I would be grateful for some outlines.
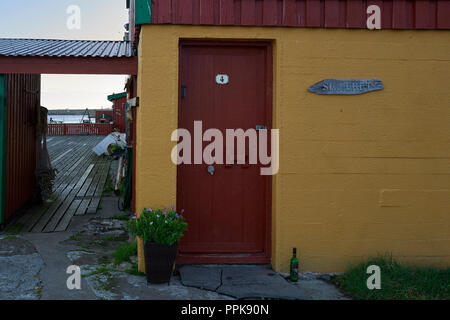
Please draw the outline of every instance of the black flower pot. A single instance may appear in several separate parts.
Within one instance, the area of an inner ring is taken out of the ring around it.
[[[154,284],[168,283],[170,280],[173,271],[173,267],[175,260],[178,248],[178,243],[174,243],[172,246],[167,245],[159,244],[152,242],[145,242],[144,247],[145,263],[147,282]]]

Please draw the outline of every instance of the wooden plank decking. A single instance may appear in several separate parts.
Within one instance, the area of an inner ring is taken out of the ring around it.
[[[73,216],[77,215],[92,214],[96,213],[107,177],[111,160],[105,157],[98,157],[91,149],[105,137],[99,136],[54,136],[47,139],[47,144],[50,157],[54,168],[58,170],[54,184],[53,190],[52,201],[49,205],[36,212],[36,210],[31,214],[24,215],[20,220],[23,225],[22,231],[27,232],[45,232],[64,231],[69,225]]]

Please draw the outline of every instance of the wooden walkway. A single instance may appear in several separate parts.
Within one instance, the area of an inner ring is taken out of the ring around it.
[[[106,157],[98,157],[91,149],[105,137],[100,136],[54,136],[47,139],[47,144],[49,153],[53,167],[58,170],[53,189],[52,202],[37,212],[24,215],[19,221],[23,224],[22,232],[46,232],[63,231],[67,229],[73,216],[78,215],[95,214],[99,205],[109,170],[110,160]]]

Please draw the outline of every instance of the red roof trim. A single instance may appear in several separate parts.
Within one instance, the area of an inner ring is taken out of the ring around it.
[[[103,57],[55,57],[23,56],[0,56],[0,74],[6,73],[21,74],[114,74],[137,75],[138,67],[137,57],[115,57],[111,58]]]

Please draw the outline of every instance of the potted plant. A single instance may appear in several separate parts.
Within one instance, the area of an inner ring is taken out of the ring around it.
[[[129,230],[144,241],[144,250],[147,282],[155,284],[169,282],[173,271],[173,267],[178,248],[178,241],[183,237],[188,225],[181,214],[185,210],[182,210],[180,214],[176,212],[173,206],[169,209],[164,208],[160,209],[153,209],[147,208],[143,209],[142,214],[137,218],[134,216],[128,223]]]

